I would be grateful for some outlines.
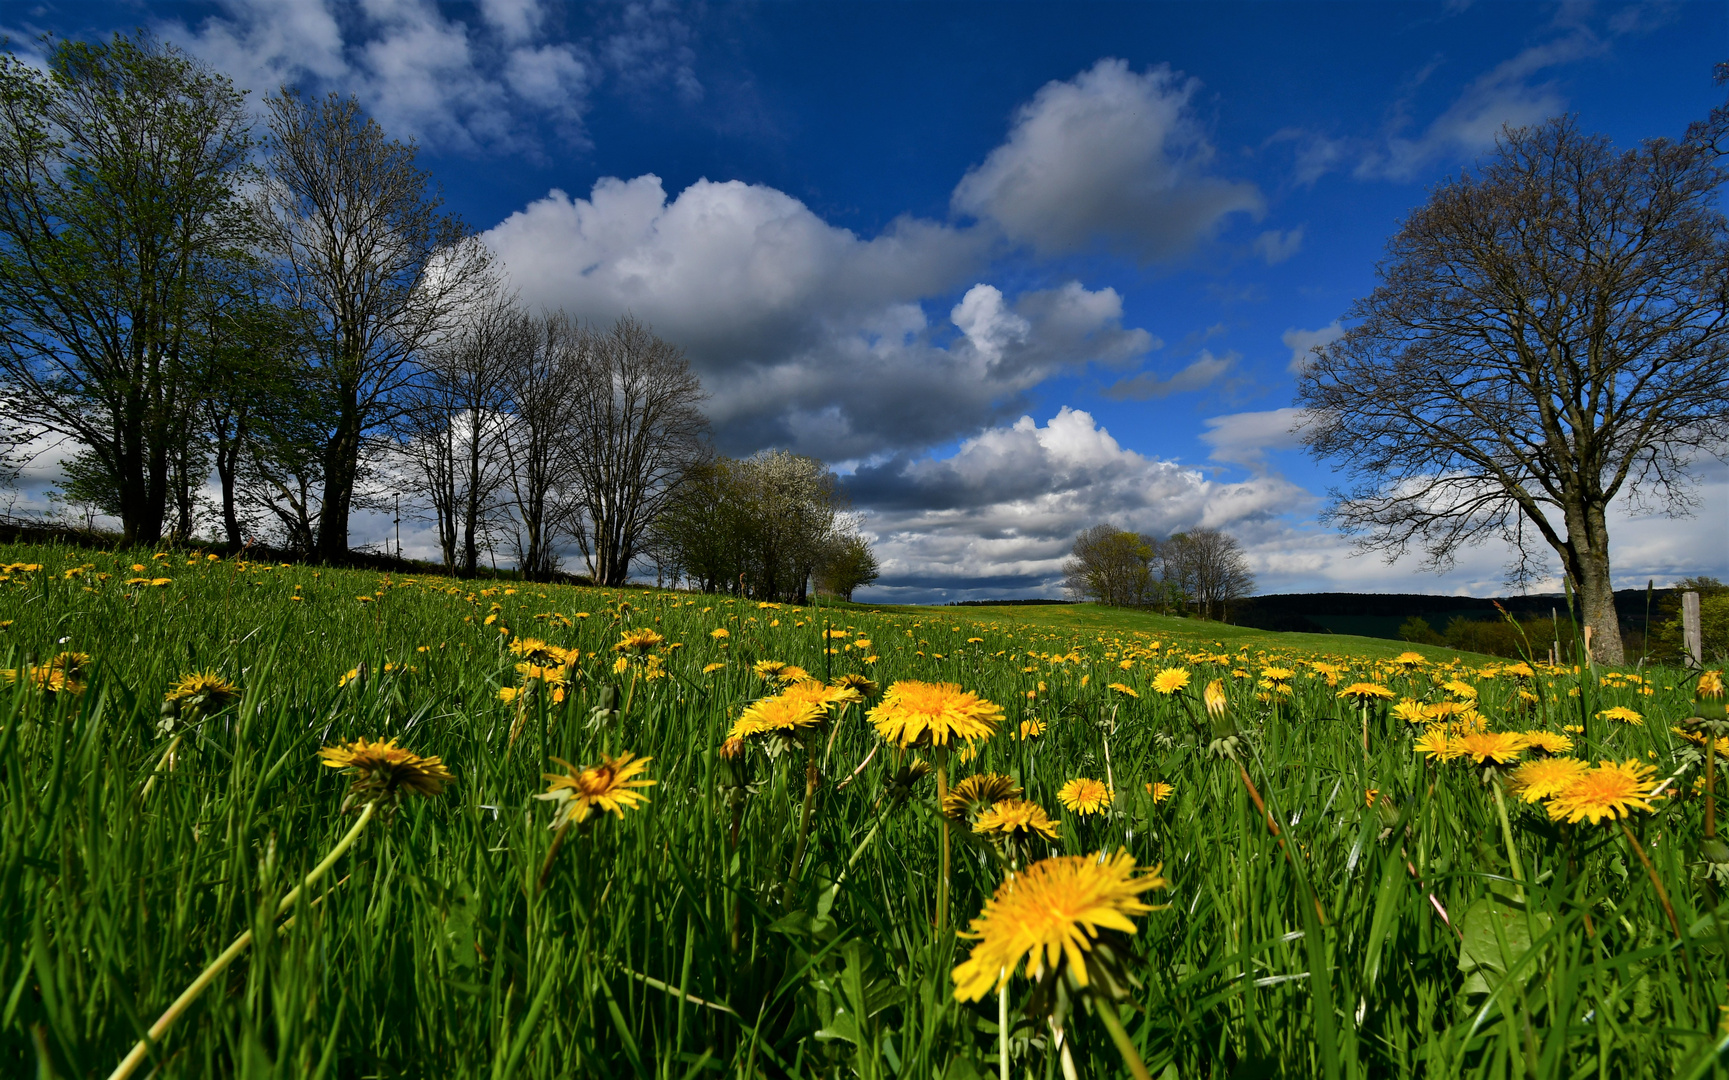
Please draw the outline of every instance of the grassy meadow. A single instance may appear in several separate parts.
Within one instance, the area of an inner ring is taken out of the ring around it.
[[[1364,639],[1286,635],[1090,608],[803,608],[654,590],[616,591],[280,566],[199,554],[0,547],[0,743],[0,1076],[107,1077],[171,1003],[243,934],[250,941],[143,1053],[135,1077],[993,1077],[1127,1076],[1140,1063],[1150,1077],[1729,1077],[1729,852],[1706,838],[1705,755],[1686,673],[1547,668]],[[1044,857],[1121,851],[1165,881],[1113,945],[1122,977],[1113,996],[1067,973],[957,1002],[953,972],[975,946],[964,931],[1009,875]],[[952,682],[1003,708],[992,736],[945,750],[903,750],[881,738],[865,714],[901,680]],[[1619,819],[1557,821],[1514,780],[1515,767],[1559,758],[1630,763],[1659,790]],[[318,752],[364,736],[439,758],[455,778],[438,793],[367,802]],[[876,686],[796,735],[726,742],[745,708],[789,685],[780,663],[827,683],[858,674]],[[630,753],[647,759],[645,801],[556,830],[546,778]],[[987,771],[1007,776],[1050,816],[1056,836],[985,837],[974,810],[942,816],[934,764],[950,786]],[[239,690],[163,706],[182,677],[207,670]],[[1103,807],[1080,814],[1058,796],[1076,778],[1105,784]],[[1472,757],[1466,740],[1500,733],[1502,763]],[[944,830],[952,847],[946,913],[939,908]],[[1217,679],[1224,697],[1210,713],[1202,694]],[[296,893],[345,838],[353,844]]]

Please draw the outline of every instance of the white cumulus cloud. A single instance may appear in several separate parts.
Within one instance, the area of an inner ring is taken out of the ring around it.
[[[1069,81],[1051,81],[1017,112],[1008,138],[960,181],[951,198],[956,211],[996,223],[1009,238],[1049,254],[1074,252],[1102,244],[1148,262],[1184,254],[1233,213],[1261,214],[1264,200],[1253,184],[1226,180],[1211,172],[1215,151],[1188,109],[1196,85],[1163,66],[1138,74],[1120,59],[1104,59]]]

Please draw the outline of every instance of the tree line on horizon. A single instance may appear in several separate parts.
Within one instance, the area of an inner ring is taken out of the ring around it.
[[[104,42],[58,41],[42,71],[6,51],[0,57],[0,458],[16,467],[19,447],[54,439],[74,446],[57,499],[119,520],[124,544],[151,545],[215,528],[234,549],[256,542],[333,564],[349,557],[354,512],[388,510],[399,496],[432,525],[445,566],[467,576],[501,548],[527,577],[548,578],[573,547],[597,584],[621,585],[640,559],[699,587],[801,599],[819,571],[820,587],[847,593],[874,576],[875,562],[823,464],[780,451],[741,461],[716,456],[700,406],[706,395],[682,351],[626,312],[608,326],[586,324],[559,310],[529,311],[510,290],[506,270],[462,219],[447,213],[412,144],[391,139],[351,96],[306,97],[288,86],[266,97],[257,127],[228,77],[148,36],[118,34]],[[725,572],[686,523],[722,476],[729,483]],[[814,529],[795,550],[779,535],[789,519]]]

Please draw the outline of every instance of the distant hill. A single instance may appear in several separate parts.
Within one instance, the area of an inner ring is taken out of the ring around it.
[[[1232,606],[1229,622],[1274,631],[1348,634],[1396,640],[1399,626],[1412,616],[1422,617],[1438,632],[1454,617],[1491,621],[1500,617],[1496,602],[1516,616],[1547,616],[1553,611],[1565,620],[1567,607],[1564,594],[1542,594],[1494,598],[1483,598],[1422,594],[1307,593],[1258,596]],[[1644,631],[1648,598],[1645,590],[1622,590],[1615,594],[1616,610],[1624,627]],[[1655,590],[1650,597],[1650,610],[1653,618],[1674,590]]]

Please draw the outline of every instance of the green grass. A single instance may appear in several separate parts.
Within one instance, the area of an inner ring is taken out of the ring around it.
[[[480,583],[12,546],[0,560],[43,564],[0,583],[0,667],[17,668],[74,649],[95,657],[84,693],[45,695],[22,683],[0,692],[0,1075],[101,1078],[216,954],[249,929],[257,940],[168,1031],[146,1068],[163,1077],[967,1077],[996,1075],[997,1002],[955,1003],[950,972],[971,946],[957,936],[1003,877],[987,850],[956,832],[950,929],[934,929],[938,824],[928,777],[902,805],[883,795],[896,762],[855,708],[841,717],[815,801],[809,858],[788,887],[805,782],[803,754],[720,756],[717,748],[742,706],[765,691],[750,664],[785,660],[818,674],[953,680],[1006,707],[1005,729],[953,773],[1010,772],[1063,826],[1047,855],[1124,848],[1169,878],[1165,909],[1136,919],[1134,986],[1117,1012],[1153,1076],[1725,1076],[1727,910],[1699,863],[1702,799],[1664,799],[1631,821],[1683,928],[1677,941],[1644,868],[1615,828],[1558,826],[1516,800],[1508,809],[1526,897],[1518,902],[1494,802],[1476,770],[1414,755],[1409,727],[1377,711],[1366,756],[1358,714],[1307,666],[1289,698],[1257,699],[1259,668],[1316,659],[1349,664],[1337,682],[1380,677],[1397,692],[1433,702],[1447,676],[1472,682],[1494,727],[1584,725],[1580,757],[1647,760],[1689,794],[1700,760],[1669,728],[1692,711],[1681,672],[1647,671],[1651,688],[1567,669],[1529,680],[1541,702],[1522,706],[1514,679],[1482,676],[1480,657],[1404,675],[1378,663],[1389,643],[1254,631],[1087,608],[771,608],[699,595]],[[441,797],[404,799],[278,922],[276,905],[354,823],[341,809],[348,777],[317,763],[318,747],[365,735],[442,756],[457,778]],[[653,758],[647,806],[572,830],[539,890],[553,807],[536,800],[553,755],[584,765],[625,748]],[[581,650],[568,701],[507,705],[497,692],[517,679],[500,627]],[[183,673],[208,667],[240,684],[240,701],[177,732],[159,730],[162,696]],[[669,679],[612,675],[613,646],[625,628],[653,628],[683,647],[664,652]],[[1078,1010],[1064,1034],[1079,1076],[1127,1075],[1098,1015]],[[1014,1076],[1064,1075],[1047,1027],[1020,1020],[1009,1034]],[[1109,771],[1120,798],[1111,813],[1082,819],[1058,808],[1059,786]],[[1192,695],[1214,677],[1227,686],[1238,761],[1228,759]],[[1169,699],[1151,691],[1152,676],[1169,665],[1192,671],[1191,689]],[[1250,801],[1239,760],[1290,844],[1288,859]],[[1617,703],[1639,709],[1644,725],[1607,724],[1595,713]],[[623,716],[592,712],[609,682],[629,698]],[[1008,737],[1026,719],[1048,725],[1037,739]],[[1010,991],[1017,1018],[1030,984],[1017,976]],[[1145,788],[1169,782],[1174,797],[1155,805]],[[823,629],[849,631],[825,656]]]
[[[978,606],[927,608],[908,606],[872,607],[848,604],[849,609],[914,615],[953,611],[964,612],[966,620],[1018,624],[1061,630],[1138,633],[1198,644],[1210,642],[1235,649],[1246,643],[1255,649],[1341,654],[1376,659],[1390,658],[1412,649],[1433,660],[1443,661],[1457,657],[1489,662],[1492,658],[1469,652],[1372,637],[1343,634],[1278,633],[1235,625],[1090,604]]]

